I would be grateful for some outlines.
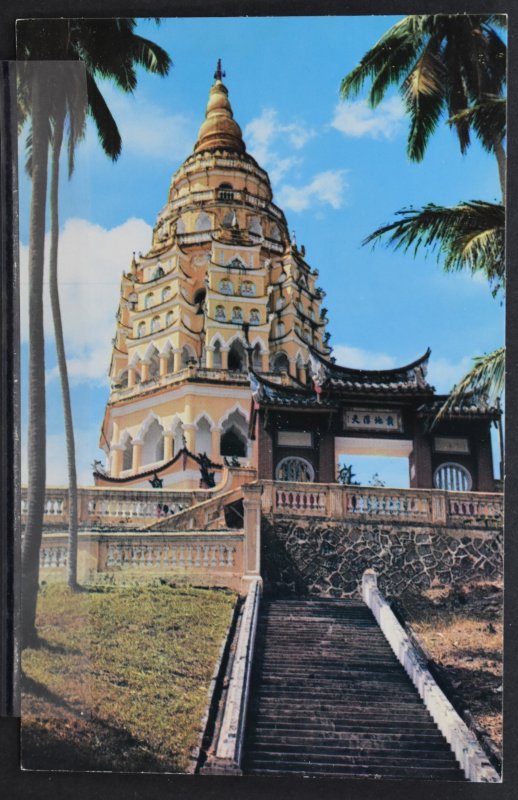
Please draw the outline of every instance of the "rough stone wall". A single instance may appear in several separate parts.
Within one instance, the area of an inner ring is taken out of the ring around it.
[[[333,597],[358,596],[364,569],[373,568],[378,572],[380,588],[385,595],[395,597],[406,591],[420,591],[438,583],[458,585],[470,580],[483,578],[492,579],[501,578],[503,573],[503,535],[501,529],[481,531],[453,530],[443,527],[391,522],[355,522],[275,516],[262,519],[262,572],[266,591],[281,594],[315,594]]]

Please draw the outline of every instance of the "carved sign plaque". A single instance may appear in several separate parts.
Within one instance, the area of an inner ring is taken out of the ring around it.
[[[434,448],[436,452],[467,454],[470,452],[469,446],[469,442],[467,438],[441,437],[434,437]]]
[[[365,409],[360,408],[356,409],[344,409],[344,427],[349,430],[381,431],[382,432],[400,432],[403,430],[401,413],[399,411],[389,410]]]

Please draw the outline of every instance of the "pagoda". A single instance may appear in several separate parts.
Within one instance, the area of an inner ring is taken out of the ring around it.
[[[318,271],[308,266],[303,246],[299,249],[290,237],[284,213],[274,203],[269,177],[247,151],[240,127],[234,119],[221,66],[218,61],[205,115],[192,153],[173,176],[166,205],[158,214],[149,252],[132,257],[129,271],[122,276],[117,320],[109,372],[111,387],[99,441],[106,454],[107,468],[94,474],[97,485],[123,484],[145,488],[153,479],[157,485],[186,489],[199,487],[200,472],[196,457],[203,454],[213,463],[254,464],[254,443],[248,435],[250,400],[249,368],[273,382],[296,387],[307,384],[310,352],[330,357],[325,312],[321,307],[324,292],[316,286]],[[177,463],[182,453],[182,469]]]

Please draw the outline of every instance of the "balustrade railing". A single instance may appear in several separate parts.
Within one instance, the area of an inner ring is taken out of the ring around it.
[[[241,574],[243,570],[243,531],[221,531],[213,532],[193,531],[185,534],[168,532],[146,535],[126,531],[114,533],[80,532],[78,539],[78,570],[81,580],[91,578],[100,573],[118,573],[122,571],[135,571],[139,573],[157,571],[161,573],[174,572],[186,575],[190,574],[227,577]],[[40,570],[65,571],[68,559],[68,547],[66,534],[44,534],[40,551]]]
[[[455,524],[462,521],[463,526],[468,525],[475,527],[483,520],[499,524],[503,513],[503,495],[498,493],[458,492],[430,489],[390,489],[383,487],[344,486],[337,484],[327,484],[261,481],[263,487],[262,508],[264,513],[280,513],[341,518],[410,520],[438,524]]]
[[[206,497],[205,492],[137,489],[111,489],[104,487],[78,487],[78,516],[80,524],[87,525],[126,523],[149,523],[158,518],[175,514],[187,508],[192,504]],[[49,525],[65,525],[68,520],[68,490],[64,487],[47,488],[44,509],[44,524]],[[27,489],[23,486],[21,501],[22,521],[27,512]]]

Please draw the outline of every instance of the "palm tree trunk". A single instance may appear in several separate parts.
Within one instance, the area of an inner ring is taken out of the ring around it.
[[[68,585],[73,591],[77,589],[77,547],[78,525],[77,482],[73,421],[60,305],[58,275],[59,209],[58,205],[59,187],[59,161],[63,138],[64,120],[64,108],[55,119],[51,155],[50,208],[50,226],[49,285],[56,349],[62,396],[67,456],[68,482],[68,556],[67,579]]]
[[[45,225],[48,157],[48,137],[49,97],[48,72],[41,63],[34,66],[32,76],[32,112],[33,162],[29,236],[29,357],[28,380],[28,472],[27,521],[22,543],[22,647],[29,646],[38,641],[35,623],[39,576],[39,557],[42,533],[45,492],[46,462],[46,440],[45,374],[43,308],[43,293]]]
[[[505,207],[506,199],[506,155],[504,147],[501,140],[495,143],[494,148],[496,158],[498,166],[499,177],[501,188],[503,203]]]

